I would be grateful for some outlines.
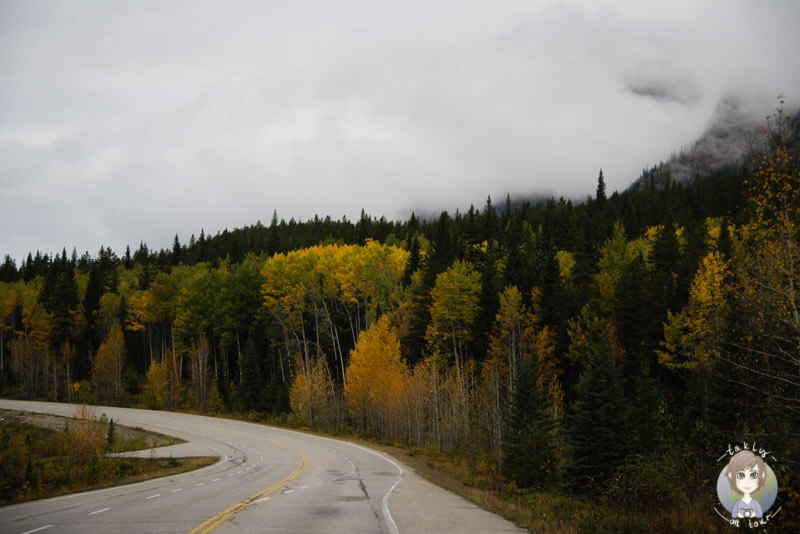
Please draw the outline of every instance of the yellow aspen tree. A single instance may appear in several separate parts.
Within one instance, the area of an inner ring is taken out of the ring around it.
[[[797,147],[793,121],[783,113],[783,99],[781,95],[779,108],[762,132],[762,144],[753,148],[752,173],[746,184],[754,216],[752,223],[740,231],[743,237],[743,249],[736,262],[735,301],[743,313],[738,335],[731,343],[738,353],[724,355],[725,362],[743,373],[758,378],[762,385],[742,381],[753,390],[770,395],[771,400],[795,412],[800,411],[800,309],[800,151]]]
[[[358,343],[350,353],[350,360],[347,372],[348,379],[345,390],[350,412],[354,417],[371,426],[379,438],[388,437],[398,437],[401,425],[401,417],[406,401],[406,393],[410,377],[410,373],[401,355],[400,345],[395,329],[390,326],[388,316],[383,316],[360,336]]]
[[[702,368],[708,369],[715,358],[719,357],[728,306],[729,288],[729,269],[723,255],[717,251],[709,254],[704,258],[690,287],[689,301],[685,309],[676,314],[669,312],[664,328],[663,350],[656,351],[660,364],[675,369],[681,368],[690,369]]]
[[[307,375],[311,372],[305,328],[303,322],[303,313],[306,309],[307,278],[302,275],[307,273],[310,266],[297,252],[288,254],[276,254],[266,261],[262,271],[264,282],[262,286],[262,293],[265,310],[272,316],[282,330],[286,352],[300,354],[303,373]]]
[[[471,264],[457,259],[447,270],[437,276],[435,284],[431,292],[431,321],[426,333],[426,338],[431,346],[453,355],[457,371],[460,372],[464,364],[466,345],[471,337],[471,326],[479,310],[480,274],[473,269]]]
[[[140,290],[132,294],[129,298],[127,304],[127,315],[124,319],[126,329],[137,332],[141,332],[145,347],[147,347],[151,363],[155,361],[152,327],[158,320],[157,316],[153,309],[154,303],[152,293],[148,290],[144,291]]]
[[[475,402],[476,406],[474,416],[477,437],[472,439],[476,442],[477,450],[485,451],[499,463],[501,459],[501,448],[507,410],[506,405],[509,387],[508,377],[509,373],[508,366],[505,360],[495,355],[491,355],[482,365],[480,378],[475,395]]]
[[[472,412],[474,392],[475,360],[468,360],[461,370],[454,366],[446,370],[441,388],[443,402],[440,410],[441,418],[441,438],[443,446],[447,448],[456,446],[459,442],[466,442],[472,433],[471,423],[473,416]]]
[[[587,365],[599,342],[606,340],[615,347],[615,353],[621,355],[621,350],[618,346],[615,333],[612,325],[594,313],[589,305],[585,305],[578,316],[569,320],[567,330],[571,342],[566,356],[576,365],[582,369]]]
[[[576,264],[575,255],[567,250],[561,250],[556,253],[555,258],[559,266],[559,275],[563,284],[567,284],[571,278],[573,270]]]
[[[645,258],[649,253],[653,242],[658,237],[661,227],[652,227],[648,229],[646,237],[630,241],[626,237],[624,226],[618,221],[614,226],[611,237],[600,248],[600,258],[598,262],[599,272],[593,277],[600,296],[599,302],[600,310],[604,315],[611,315],[616,301],[616,290],[625,268],[641,253]]]
[[[5,343],[6,337],[11,330],[11,328],[7,321],[16,307],[17,303],[17,295],[14,285],[3,282],[0,282],[0,376],[3,375],[5,368]]]
[[[93,361],[93,376],[96,390],[102,399],[110,405],[120,405],[122,398],[122,375],[125,363],[125,348],[123,334],[120,326],[117,322],[112,328],[107,337],[101,344]]]
[[[46,378],[51,359],[50,348],[50,340],[53,327],[53,319],[52,314],[45,310],[38,301],[39,289],[36,284],[22,284],[18,287],[17,298],[22,310],[24,330],[18,332],[11,345],[12,367],[21,377],[24,392],[29,399],[36,398],[42,391]]]
[[[522,295],[516,286],[509,286],[499,295],[499,307],[493,332],[490,336],[489,347],[490,355],[505,359],[507,363],[509,384],[508,389],[512,392],[523,357],[530,351],[532,329],[527,328],[528,315],[522,303]]]
[[[168,365],[166,361],[158,362],[152,361],[146,375],[146,379],[142,394],[143,401],[147,407],[158,409],[167,409],[169,406],[169,386]]]
[[[312,359],[306,366],[298,353],[295,359],[296,376],[290,391],[290,403],[293,413],[310,426],[316,428],[325,428],[331,424],[334,405],[332,382],[324,357]],[[308,372],[304,371],[304,367],[308,367]]]
[[[211,352],[211,348],[207,338],[204,335],[192,348],[189,356],[190,364],[192,393],[193,393],[195,408],[201,412],[205,412],[208,407],[208,402],[210,390],[213,381],[212,370],[210,366]]]
[[[432,356],[417,363],[410,376],[407,398],[408,408],[407,407],[408,432],[411,443],[416,446],[421,446],[432,441],[436,441],[436,417],[438,405],[437,386],[439,382],[437,366]]]

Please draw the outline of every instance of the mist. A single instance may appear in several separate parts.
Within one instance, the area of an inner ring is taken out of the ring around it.
[[[757,124],[777,106],[777,94],[787,94],[787,107],[795,107],[800,94],[800,72],[794,67],[800,4],[790,1],[680,1],[654,5],[640,2],[402,2],[234,2],[108,3],[91,1],[73,5],[9,0],[0,6],[0,187],[4,204],[0,214],[0,253],[21,260],[31,251],[95,251],[106,245],[121,254],[126,245],[168,249],[176,233],[183,243],[203,229],[208,234],[269,219],[276,210],[280,218],[357,217],[362,208],[374,216],[405,219],[413,210],[432,213],[482,205],[489,194],[498,203],[511,196],[552,195],[581,199],[592,193],[601,167],[610,191],[625,189],[647,167],[692,144],[717,121],[721,102],[738,101],[736,116]]]

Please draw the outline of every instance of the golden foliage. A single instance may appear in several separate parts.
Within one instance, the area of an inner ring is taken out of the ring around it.
[[[495,320],[495,325],[489,340],[489,355],[506,361],[508,366],[510,386],[512,388],[524,356],[531,348],[532,327],[529,323],[525,308],[522,303],[522,295],[516,286],[509,286],[499,295],[499,308]]]
[[[95,411],[93,407],[82,404],[77,407],[71,423],[71,430],[69,443],[71,451],[73,457],[79,465],[88,465],[94,455],[103,449],[105,438],[105,432],[104,425],[98,425]]]
[[[720,252],[716,251],[709,254],[704,258],[690,287],[689,301],[684,310],[676,314],[669,312],[664,328],[663,350],[656,351],[660,364],[675,369],[679,368],[694,369],[698,367],[707,368],[711,365],[712,360],[719,355],[719,345],[723,331],[729,295],[729,269],[726,261]]]
[[[146,374],[146,381],[142,393],[143,401],[148,408],[165,409],[169,408],[169,386],[168,365],[166,360],[160,362],[152,362]]]
[[[565,250],[561,250],[556,253],[555,257],[559,265],[559,272],[562,283],[568,282],[571,276],[576,263],[574,254]]]
[[[380,435],[389,429],[398,427],[400,415],[403,409],[410,376],[410,371],[402,359],[399,341],[395,329],[390,327],[388,316],[383,316],[360,336],[358,343],[350,353],[350,361],[347,371],[347,382],[345,388],[349,409],[352,415],[374,429]]]
[[[93,376],[96,390],[106,402],[112,405],[119,405],[121,401],[122,389],[122,374],[125,363],[125,345],[121,328],[118,323],[114,323],[107,337],[101,344],[93,361]]]
[[[295,359],[296,376],[290,391],[290,403],[293,412],[301,417],[311,426],[324,426],[330,424],[333,405],[333,387],[329,371],[325,361],[324,357],[317,358],[308,364],[308,371],[304,370],[304,366],[299,354]]]
[[[426,332],[426,339],[431,346],[453,354],[458,368],[463,366],[464,346],[470,337],[472,323],[478,312],[480,288],[480,274],[473,269],[471,264],[457,259],[448,269],[437,276],[435,285],[431,292],[432,303],[430,308],[431,320]]]

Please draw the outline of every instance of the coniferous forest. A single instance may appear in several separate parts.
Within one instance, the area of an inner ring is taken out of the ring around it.
[[[793,530],[800,522],[800,160],[791,121],[778,113],[745,163],[684,184],[673,181],[666,170],[653,169],[627,191],[607,194],[601,170],[594,195],[579,202],[562,199],[492,202],[464,211],[392,222],[363,212],[359,220],[278,220],[197,238],[157,252],[142,244],[135,250],[30,255],[18,264],[8,256],[0,269],[0,394],[9,397],[213,413],[234,413],[322,430],[352,433],[461,458],[476,472],[470,483],[510,496],[557,496],[562,504],[550,526],[605,531],[724,531],[726,523],[715,514],[715,485],[728,447],[756,443],[774,453],[781,509],[773,528]]]

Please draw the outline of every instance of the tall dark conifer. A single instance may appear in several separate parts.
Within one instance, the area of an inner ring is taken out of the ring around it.
[[[497,271],[497,248],[496,243],[492,240],[487,243],[487,247],[479,267],[481,279],[481,288],[479,310],[473,325],[473,345],[477,359],[483,359],[487,353],[489,344],[489,335],[499,308],[499,295],[502,290],[501,281]]]
[[[256,350],[252,335],[249,337],[239,362],[240,370],[240,386],[239,391],[243,410],[248,411],[257,408],[259,399],[262,392],[262,380],[260,362]]]
[[[602,169],[600,169],[598,178],[596,191],[595,200],[599,207],[604,207],[607,199],[606,194],[606,185]]]
[[[409,254],[409,258],[406,265],[402,279],[402,283],[403,287],[407,287],[410,284],[412,275],[420,268],[420,244],[416,235],[412,238]]]
[[[539,375],[538,356],[529,354],[524,359],[513,390],[506,433],[503,446],[502,468],[505,476],[518,486],[524,488],[533,486],[546,488],[552,486],[558,478],[557,464],[553,450],[551,439],[554,423],[547,409],[547,403],[538,383]]]
[[[621,371],[616,361],[617,353],[607,336],[602,336],[596,344],[585,369],[581,376],[576,389],[577,395],[567,427],[567,435],[571,460],[567,471],[570,485],[578,491],[592,493],[603,488],[605,481],[624,460],[629,451],[631,437],[629,421],[629,407],[624,395]]]

